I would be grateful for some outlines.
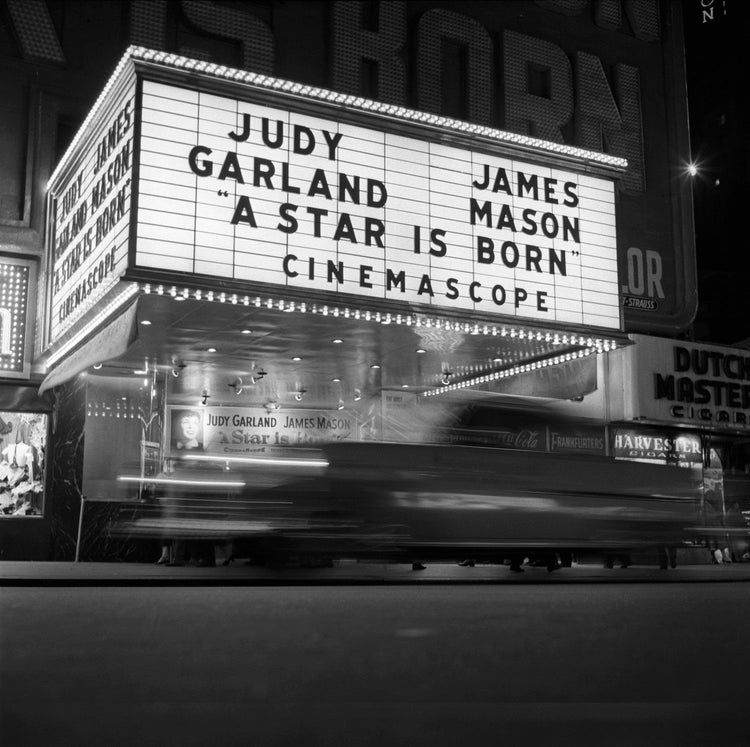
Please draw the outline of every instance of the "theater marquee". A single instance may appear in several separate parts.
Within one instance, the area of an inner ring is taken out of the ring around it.
[[[128,234],[131,204],[133,159],[133,137],[135,118],[135,79],[129,81],[116,92],[111,92],[105,109],[93,124],[85,150],[50,182],[49,221],[50,293],[52,301],[50,334],[53,341],[92,308],[118,280],[127,267]]]
[[[256,293],[262,285],[299,297],[309,291],[340,304],[341,295],[392,304],[395,311],[469,312],[510,320],[619,331],[622,317],[617,261],[614,181],[628,166],[623,159],[379,103],[138,48],[129,49],[50,180],[49,236],[51,317],[49,341],[53,343],[101,300],[118,280],[132,271],[139,278],[168,275],[176,283],[198,277],[207,288],[216,283]]]
[[[140,266],[411,303],[454,310],[469,310],[530,320],[612,328],[620,326],[616,247],[614,185],[610,180],[342,122],[333,117],[313,117],[288,110],[144,80],[142,105],[141,156],[136,263]]]

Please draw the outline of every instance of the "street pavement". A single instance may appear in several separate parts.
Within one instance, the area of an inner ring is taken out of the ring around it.
[[[599,563],[577,563],[550,573],[543,567],[524,566],[524,573],[512,573],[508,566],[478,563],[473,567],[462,567],[454,563],[426,563],[425,570],[413,571],[411,564],[366,562],[347,560],[336,561],[330,568],[311,568],[300,566],[272,567],[251,565],[241,559],[223,567],[220,562],[214,567],[179,566],[175,567],[145,563],[113,562],[69,562],[9,561],[0,561],[0,585],[103,585],[210,585],[363,584],[522,584],[694,582],[737,582],[750,581],[750,562],[722,564],[680,564],[674,569],[662,570],[657,565],[636,564],[623,568],[606,569]]]
[[[514,578],[507,568],[431,565],[420,573],[399,565],[374,572],[372,577],[409,579],[410,583],[323,583],[324,578],[365,577],[361,568],[289,569],[297,584],[171,584],[169,578],[240,578],[245,569],[139,568],[158,581],[102,585],[115,568],[133,574],[133,567],[84,563],[91,583],[72,585],[61,563],[58,585],[17,585],[0,588],[0,743],[14,747],[152,747],[232,745],[263,747],[494,747],[515,744],[534,747],[747,747],[750,743],[746,696],[750,656],[746,633],[750,598],[743,583],[695,583],[693,576],[722,581],[748,578],[744,566],[683,567],[662,572],[652,567],[611,570],[581,567],[548,574],[544,568],[533,568],[503,584],[452,583],[450,579]],[[619,582],[563,583],[563,579],[613,579]],[[645,583],[651,577],[667,583]]]

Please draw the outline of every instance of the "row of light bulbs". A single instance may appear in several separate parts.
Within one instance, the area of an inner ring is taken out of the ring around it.
[[[545,153],[556,153],[577,159],[587,163],[597,163],[623,172],[627,167],[627,160],[614,155],[588,150],[558,142],[548,141],[427,112],[415,110],[396,104],[378,101],[234,68],[208,61],[191,59],[177,54],[130,45],[120,60],[47,183],[48,190],[67,165],[92,121],[98,116],[112,90],[123,82],[121,78],[127,76],[132,58],[180,69],[210,75],[214,77],[256,86],[263,89],[306,98],[390,118],[394,118],[482,138],[497,143],[506,143]]]
[[[441,387],[423,392],[423,396],[429,396],[527,372],[595,353],[606,352],[617,348],[616,340],[580,335],[527,329],[447,320],[411,315],[395,314],[319,304],[300,303],[278,299],[244,296],[185,288],[178,290],[177,286],[166,287],[162,284],[154,286],[148,282],[139,287],[146,294],[168,295],[181,300],[191,297],[198,300],[238,303],[244,305],[304,313],[308,312],[338,317],[369,320],[386,324],[391,323],[430,327],[480,334],[548,342],[552,344],[579,345],[584,349],[569,353],[515,366],[451,384],[452,372],[444,371],[441,379]],[[171,375],[178,378],[186,364],[174,360]],[[251,375],[249,383],[254,384],[267,374],[261,370]],[[243,383],[240,378],[236,384],[230,384],[238,395],[243,391]],[[137,374],[147,374],[150,370],[147,358],[143,370],[134,371]],[[204,391],[200,404],[206,405],[209,395]],[[304,389],[294,396],[300,402],[305,393]],[[355,402],[360,397],[355,394]]]
[[[484,384],[525,373],[531,372],[538,369],[555,365],[586,357],[597,352],[592,349],[583,349],[563,354],[524,364],[519,364],[511,367],[470,378],[450,384],[450,372],[445,372],[441,380],[442,387],[436,388],[423,392],[422,396],[433,396],[460,389],[466,388],[480,384]]]
[[[627,168],[627,160],[614,155],[587,150],[562,143],[547,141],[521,134],[500,130],[484,125],[458,120],[442,115],[410,109],[401,105],[368,99],[363,97],[325,89],[306,84],[233,68],[210,61],[192,59],[172,53],[131,46],[125,55],[176,68],[189,70],[260,87],[269,90],[291,94],[402,120],[419,123],[490,139],[495,142],[502,142],[520,145],[540,151],[563,154],[589,162],[593,162],[623,170]]]
[[[208,290],[184,288],[180,289],[175,285],[169,286],[145,283],[140,287],[145,294],[168,295],[177,300],[185,300],[189,298],[211,302],[228,303],[250,307],[273,309],[285,312],[309,313],[348,319],[371,321],[387,325],[392,324],[440,329],[471,334],[506,337],[513,339],[592,347],[599,352],[606,352],[617,347],[614,340],[587,335],[537,330],[520,327],[434,318],[420,315],[385,312],[281,299],[277,299]]]
[[[217,301],[289,312],[310,313],[387,324],[403,324],[410,326],[442,329],[474,334],[507,337],[511,339],[545,342],[555,345],[582,346],[580,350],[511,367],[452,383],[452,372],[444,371],[440,381],[442,386],[423,392],[423,396],[432,396],[520,374],[597,353],[606,352],[616,349],[617,345],[615,340],[571,333],[563,333],[458,321],[418,316],[414,314],[393,314],[389,312],[366,310],[289,300],[245,296],[197,289],[166,287],[162,284],[154,286],[146,282],[142,287],[143,292],[169,296],[181,300],[192,297],[196,300]],[[296,395],[297,402],[302,400],[303,392]],[[243,391],[241,387],[236,390],[237,395]]]
[[[281,409],[282,405],[275,399],[270,399],[263,406],[269,413],[276,412]],[[210,395],[207,390],[204,390],[200,396],[198,405],[203,407],[207,406]],[[302,390],[295,393],[294,397],[297,402],[301,401],[307,390]],[[337,410],[342,410],[346,407],[344,400],[339,399],[337,405]],[[357,397],[355,395],[355,401],[361,399],[361,396]]]

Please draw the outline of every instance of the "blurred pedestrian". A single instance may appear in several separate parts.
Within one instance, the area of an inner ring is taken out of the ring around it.
[[[534,554],[527,562],[528,565],[534,567],[546,567],[548,572],[552,572],[561,568],[562,566],[557,553],[552,551]]]
[[[621,569],[625,569],[630,565],[631,561],[629,554],[625,553],[609,552],[605,554],[604,567],[608,569],[612,569],[615,563],[619,563]]]
[[[159,558],[157,559],[156,564],[168,564],[171,559],[171,541],[166,540],[162,540],[161,547],[161,553]]]
[[[660,569],[667,569],[668,567],[674,569],[677,565],[677,549],[675,546],[667,545],[660,545],[657,549]]]
[[[727,510],[726,517],[726,522],[728,546],[724,552],[725,558],[725,562],[741,562],[750,545],[748,538],[748,526],[739,503],[735,500]]]
[[[162,524],[167,515],[166,504],[162,490],[157,486],[157,482],[148,482],[143,484],[141,495],[141,501],[147,504],[150,504],[150,508],[158,510]],[[172,538],[162,534],[160,541],[160,556],[154,563],[161,565],[169,564],[172,558]],[[163,481],[167,475],[167,467],[163,466],[162,470],[153,478],[158,481]]]

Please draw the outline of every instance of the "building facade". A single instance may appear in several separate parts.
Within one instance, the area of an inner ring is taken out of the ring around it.
[[[579,400],[603,389],[601,357],[633,342],[626,334],[682,335],[694,317],[696,302],[691,198],[682,170],[689,154],[680,6],[672,2],[608,3],[251,2],[232,6],[208,2],[5,2],[0,26],[8,122],[4,128],[0,252],[9,269],[7,293],[25,289],[3,320],[23,349],[3,383],[4,445],[34,448],[33,468],[12,486],[0,527],[3,557],[72,558],[82,543],[89,557],[138,557],[138,548],[104,531],[124,499],[116,477],[135,465],[141,476],[152,474],[184,443],[176,432],[188,414],[198,411],[202,451],[207,457],[239,459],[332,438],[403,438],[401,413],[456,389],[488,389]]]

